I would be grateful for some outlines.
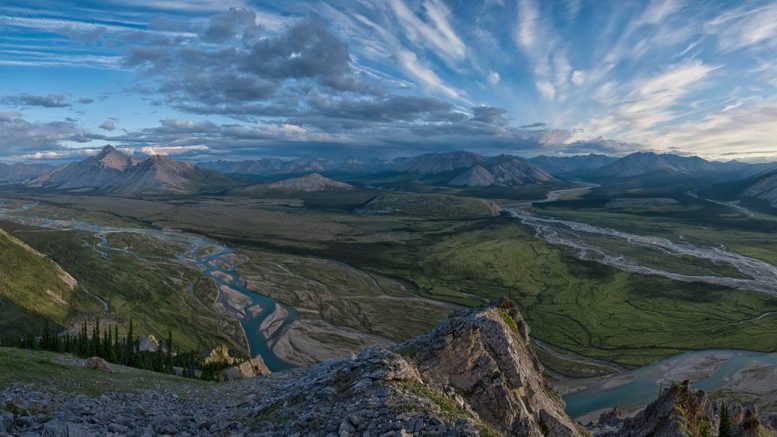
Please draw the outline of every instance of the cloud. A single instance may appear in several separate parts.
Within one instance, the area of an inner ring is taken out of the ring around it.
[[[523,125],[518,128],[522,129],[526,129],[543,128],[547,127],[547,123],[541,122],[536,122],[529,124]]]
[[[60,108],[70,107],[70,105],[65,94],[55,94],[51,93],[44,96],[40,95],[35,95],[25,94],[5,96],[0,99],[2,103],[10,106],[29,107]]]
[[[62,149],[61,142],[87,143],[98,137],[83,130],[73,121],[32,122],[25,120],[19,112],[0,112],[0,154],[9,155],[31,152]]]
[[[488,81],[492,86],[497,84],[501,81],[501,77],[499,73],[494,71],[490,71],[488,77]]]
[[[415,78],[419,80],[429,89],[439,91],[451,98],[457,98],[461,97],[461,93],[457,90],[449,86],[430,68],[420,62],[414,52],[407,50],[403,50],[398,53],[398,61],[405,71]]]
[[[390,0],[389,5],[398,19],[406,36],[415,43],[428,47],[449,61],[454,62],[461,60],[466,56],[466,46],[454,30],[451,22],[451,13],[445,5],[438,0],[424,1],[423,6],[428,22],[423,21],[412,11],[408,7],[403,0]]]
[[[777,47],[777,4],[772,3],[759,7],[742,7],[725,12],[706,23],[705,27],[707,32],[717,35],[719,45],[723,50],[728,51],[746,47],[767,50]]]
[[[225,44],[190,47],[161,46],[132,48],[125,58],[124,65],[143,72],[172,105],[191,112],[208,113],[269,115],[275,113],[280,116],[296,113],[306,92],[312,95],[344,93],[379,95],[385,93],[380,85],[351,69],[351,57],[347,45],[327,30],[320,19],[309,19],[298,22],[278,36],[259,36],[259,26],[247,20],[224,19],[224,14],[213,18],[205,34],[209,41],[221,41]],[[251,12],[232,10],[227,14],[227,18],[237,15],[241,17],[251,16]],[[275,109],[284,108],[279,114]]]
[[[574,70],[570,79],[573,84],[577,86],[580,86],[584,84],[586,77],[586,75],[584,71],[580,70]]]
[[[99,129],[100,128],[104,130],[111,131],[115,130],[116,126],[115,121],[111,119],[106,119],[104,122],[99,125]]]

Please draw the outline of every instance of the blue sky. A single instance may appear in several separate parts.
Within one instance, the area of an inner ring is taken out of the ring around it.
[[[137,153],[166,153],[193,160],[234,159],[263,156],[392,156],[458,149],[518,155],[596,153],[625,154],[639,149],[693,154],[715,159],[777,160],[777,1],[682,1],[486,0],[482,1],[404,0],[299,1],[203,0],[76,1],[38,0],[0,2],[0,160],[76,160],[110,143]]]

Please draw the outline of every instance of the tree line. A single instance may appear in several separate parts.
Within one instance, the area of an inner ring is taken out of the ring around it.
[[[74,335],[69,331],[62,333],[50,328],[48,320],[44,321],[44,326],[40,335],[26,335],[0,338],[0,346],[23,348],[73,354],[82,358],[99,357],[110,363],[167,374],[176,374],[184,377],[211,380],[218,380],[218,372],[233,364],[225,362],[205,362],[196,351],[180,352],[173,341],[172,332],[168,329],[167,337],[156,351],[141,350],[141,337],[134,334],[134,321],[130,319],[127,335],[119,336],[118,325],[101,326],[99,316],[90,330],[87,321],[83,322],[78,333]]]

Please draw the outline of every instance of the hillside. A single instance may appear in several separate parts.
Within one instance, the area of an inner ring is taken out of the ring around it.
[[[56,167],[46,164],[26,164],[18,163],[8,164],[0,163],[0,183],[20,183],[43,175],[53,171]]]
[[[61,326],[66,326],[68,316],[77,308],[73,301],[77,292],[76,281],[55,263],[25,244],[0,229],[0,333],[12,331],[17,334],[37,334],[42,327],[45,319]]]
[[[133,158],[110,146],[106,146],[98,155],[60,167],[47,174],[29,181],[27,185],[33,187],[67,190],[90,191],[123,196],[132,196],[170,193],[183,194],[215,189],[229,185],[229,179],[219,173],[203,169],[189,163],[174,160],[165,156],[155,155],[141,161]]]
[[[328,361],[312,368],[276,373],[268,377],[210,385],[113,366],[112,372],[84,370],[82,360],[48,353],[0,349],[0,383],[0,397],[5,403],[0,409],[0,425],[14,433],[73,433],[77,435],[137,432],[151,434],[232,435],[262,432],[272,436],[297,434],[384,435],[389,432],[422,435],[532,435],[577,436],[585,432],[564,413],[564,403],[543,378],[543,369],[532,350],[528,327],[518,310],[508,301],[459,314],[440,323],[432,332],[392,349],[368,349],[355,356]],[[37,411],[41,413],[30,417],[26,412]]]
[[[330,360],[307,369],[296,369],[245,380],[210,384],[113,365],[105,370],[88,370],[83,359],[47,352],[0,348],[0,432],[23,435],[141,435],[418,435],[570,437],[585,436],[716,436],[721,422],[721,404],[702,391],[693,391],[688,381],[663,389],[656,400],[636,414],[623,418],[617,408],[604,413],[588,430],[564,413],[565,403],[548,383],[533,347],[529,327],[521,314],[509,300],[461,312],[439,323],[431,332],[392,348],[370,348],[356,355]],[[753,407],[727,402],[730,435],[747,436],[774,435]]]
[[[777,172],[771,172],[757,178],[753,181],[742,191],[742,197],[756,199],[762,201],[773,207],[777,207]]]
[[[469,218],[490,217],[499,215],[501,211],[499,205],[492,201],[480,199],[456,196],[433,194],[386,194],[375,197],[356,211],[361,214],[373,215],[408,216],[431,218]]]
[[[256,189],[277,190],[283,191],[302,192],[337,191],[347,191],[354,190],[354,187],[348,184],[324,177],[316,172],[302,177],[286,179],[277,182],[256,187]]]

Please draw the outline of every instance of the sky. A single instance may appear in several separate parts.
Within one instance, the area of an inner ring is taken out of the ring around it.
[[[190,160],[245,159],[269,156],[290,158],[302,156],[384,158],[438,151],[467,150],[488,154],[510,153],[523,156],[598,153],[618,155],[644,150],[750,161],[777,160],[777,1],[638,0],[326,0],[101,0],[0,0],[0,161],[64,161],[84,158],[110,143],[135,154],[167,154]]]

